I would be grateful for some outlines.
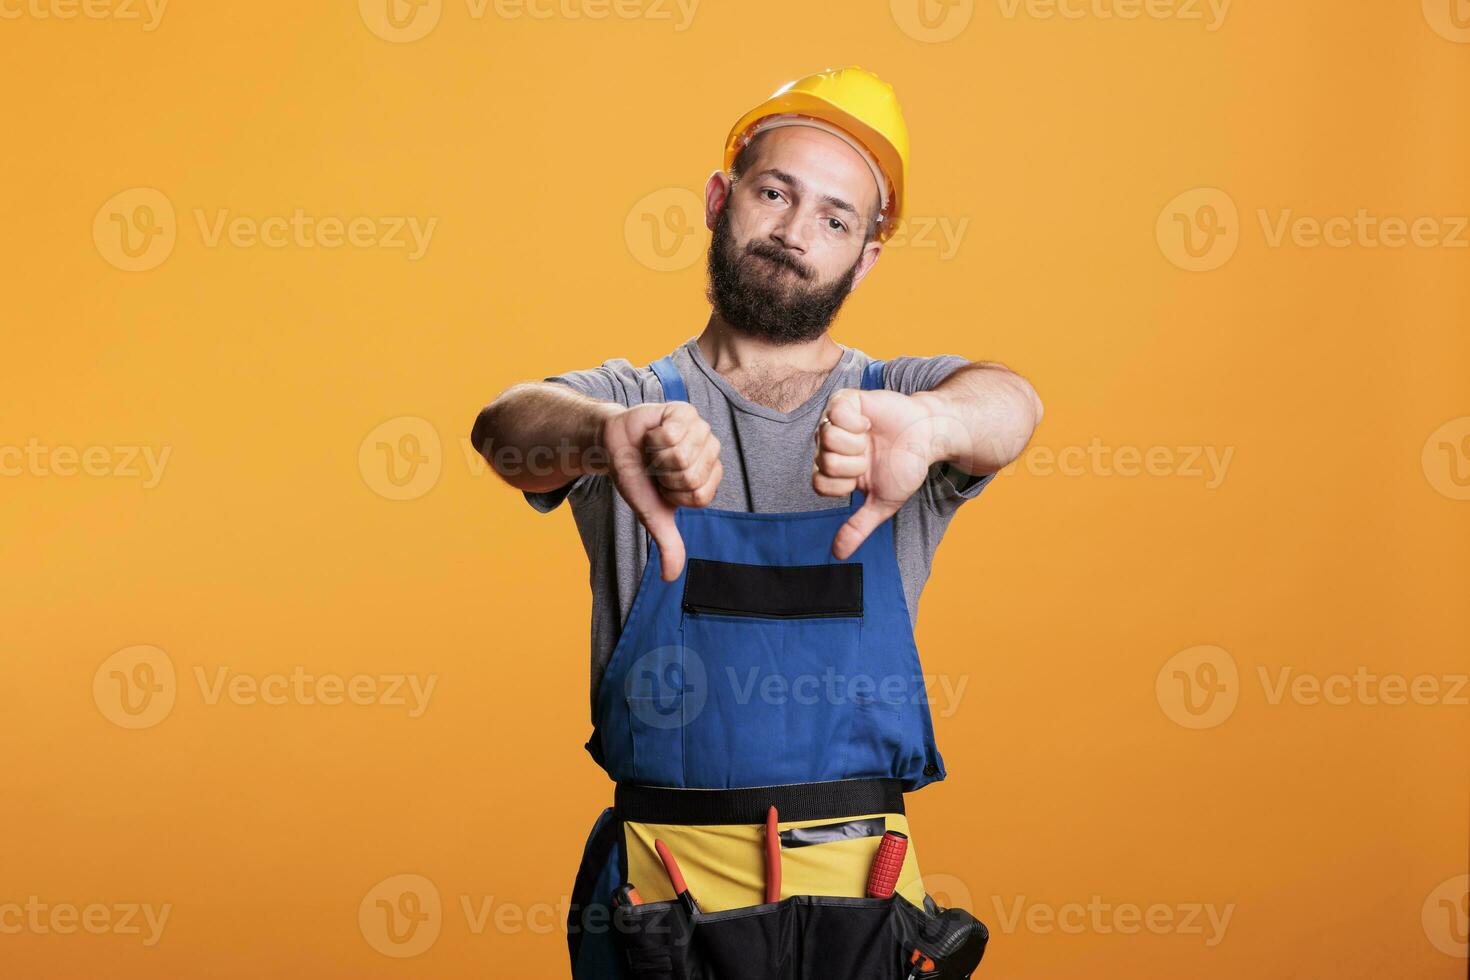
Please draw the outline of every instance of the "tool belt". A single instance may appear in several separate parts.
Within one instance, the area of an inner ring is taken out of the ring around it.
[[[869,889],[868,897],[780,893],[779,900],[706,912],[695,901],[701,883],[692,871],[686,885],[674,859],[665,858],[676,895],[673,900],[645,902],[626,884],[613,912],[613,932],[630,975],[637,980],[949,980],[969,977],[981,959],[989,935],[985,926],[964,910],[942,908],[926,893],[920,906],[893,889],[891,874],[887,888]],[[768,844],[778,811],[781,822],[839,819],[861,814],[903,814],[903,795],[897,780],[844,780],[835,782],[727,790],[684,790],[618,784],[614,808],[623,820],[661,825],[766,824]],[[770,846],[767,872],[779,878],[780,846],[802,846],[801,829],[780,832],[782,844]]]
[[[622,820],[667,824],[759,824],[766,820],[768,808],[775,805],[783,821],[835,818],[862,813],[904,813],[904,799],[899,779],[853,779],[848,780],[720,790],[691,790],[618,783],[615,788],[614,809]]]

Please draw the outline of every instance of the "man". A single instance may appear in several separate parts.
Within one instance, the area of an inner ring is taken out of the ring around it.
[[[911,629],[933,554],[954,512],[1022,451],[1043,411],[1030,384],[1001,365],[949,356],[874,360],[833,340],[827,331],[848,294],[871,273],[902,213],[908,136],[891,87],[855,66],[790,83],[736,122],[727,141],[725,165],[705,186],[710,316],[702,332],[647,368],[620,359],[506,390],[481,412],[472,437],[491,465],[543,513],[569,498],[592,569],[592,736],[585,747],[617,782],[615,802],[594,825],[574,889],[569,941],[575,978],[621,977],[627,968],[604,914],[618,889],[631,881],[647,903],[670,900],[675,892],[652,843],[664,840],[706,913],[797,895],[861,895],[884,830],[908,833],[901,795],[944,776]],[[924,899],[915,850],[908,848],[896,892],[917,906]],[[766,864],[766,820],[774,806],[780,843]],[[756,952],[741,975],[760,976]]]

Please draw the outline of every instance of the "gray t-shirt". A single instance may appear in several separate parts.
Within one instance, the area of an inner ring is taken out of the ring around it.
[[[775,513],[847,506],[848,499],[819,496],[810,484],[815,431],[829,398],[839,388],[860,388],[869,357],[857,349],[844,347],[840,361],[809,401],[786,414],[747,400],[707,362],[693,337],[672,354],[691,402],[719,440],[724,472],[712,508]],[[531,506],[548,513],[568,497],[590,563],[592,675],[591,690],[594,713],[598,686],[637,592],[649,550],[648,535],[607,476],[584,475],[554,491],[524,494]],[[974,477],[945,464],[933,466],[925,483],[891,519],[910,619],[916,623],[919,598],[941,537],[961,503],[978,495],[994,476]],[[594,368],[555,375],[544,380],[567,385],[587,396],[628,406],[665,401],[662,387],[653,371],[618,357]],[[954,354],[931,357],[896,357],[884,369],[884,388],[909,394],[932,389],[968,361]]]

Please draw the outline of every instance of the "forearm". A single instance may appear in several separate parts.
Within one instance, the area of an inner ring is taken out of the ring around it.
[[[474,446],[500,476],[517,489],[536,493],[555,489],[586,473],[601,473],[607,471],[607,460],[601,444],[606,419],[625,410],[617,403],[591,399],[560,384],[535,382],[513,385],[480,412],[470,436]]]
[[[955,372],[932,390],[914,395],[930,409],[934,419],[933,462],[948,461],[966,473],[979,476],[998,471],[1021,454],[1043,415],[1043,405],[1028,381],[1001,365],[988,362],[975,362]]]

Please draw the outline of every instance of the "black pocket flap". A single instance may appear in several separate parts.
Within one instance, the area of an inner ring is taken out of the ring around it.
[[[857,562],[808,565],[760,565],[725,562],[694,558],[688,560],[683,601],[685,611],[765,618],[812,618],[861,616],[863,612],[862,564]]]

